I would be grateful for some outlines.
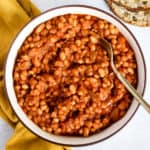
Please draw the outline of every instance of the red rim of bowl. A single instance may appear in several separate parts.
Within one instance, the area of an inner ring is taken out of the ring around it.
[[[111,137],[117,133],[124,127],[125,127],[135,114],[136,113],[138,109],[140,104],[138,104],[135,110],[130,117],[119,129],[108,136],[104,138],[99,140],[99,139],[93,142],[88,143],[84,144],[76,144],[78,145],[70,144],[64,144],[56,142],[46,139],[42,137],[36,133],[25,124],[23,120],[19,117],[12,105],[9,98],[8,93],[9,93],[6,86],[6,80],[5,73],[7,68],[6,67],[8,56],[11,48],[15,40],[18,36],[19,34],[27,25],[40,16],[43,15],[48,12],[51,11],[61,8],[74,7],[88,8],[96,10],[101,12],[111,17],[121,24],[130,34],[136,43],[139,49],[140,53],[141,54],[144,66],[144,73],[145,77],[143,90],[142,92],[142,96],[143,96],[145,91],[147,78],[147,74],[146,65],[143,53],[141,48],[138,42],[132,32],[128,29],[126,25],[119,20],[119,19],[107,12],[103,10],[92,6],[84,5],[63,5],[65,6],[61,6],[49,9],[43,12],[39,15],[30,20],[30,21],[23,26],[17,34],[12,42],[12,43],[8,51],[4,66],[4,89],[10,105],[15,114],[23,125],[30,131],[37,136],[46,141],[61,145],[68,146],[78,147],[82,146],[86,146],[98,143],[103,141]]]

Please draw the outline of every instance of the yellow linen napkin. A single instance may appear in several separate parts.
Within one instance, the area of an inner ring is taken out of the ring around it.
[[[1,117],[10,125],[14,128],[14,132],[12,136],[8,141],[6,144],[6,150],[58,150],[69,150],[70,148],[65,147],[53,144],[45,141],[41,139],[33,134],[20,123],[18,119],[15,115],[9,104],[7,99],[4,94],[3,77],[3,67],[6,54],[13,39],[16,35],[16,33],[20,30],[22,26],[26,23],[33,17],[39,14],[41,12],[29,1],[31,0],[0,0],[0,117]]]

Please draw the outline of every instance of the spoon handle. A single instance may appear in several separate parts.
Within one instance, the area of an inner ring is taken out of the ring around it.
[[[124,85],[128,90],[137,100],[147,111],[148,112],[150,113],[150,106],[143,98],[136,90],[124,77],[115,67],[113,64],[112,68],[118,78]]]

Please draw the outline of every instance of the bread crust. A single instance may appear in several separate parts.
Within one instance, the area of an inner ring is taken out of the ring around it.
[[[150,5],[146,6],[145,4],[145,7],[141,6],[133,7],[135,6],[131,5],[129,7],[129,3],[128,5],[123,3],[122,1],[114,0],[112,0],[113,2],[121,6],[126,8],[127,9],[131,11],[135,11],[133,12],[138,11],[150,11]]]

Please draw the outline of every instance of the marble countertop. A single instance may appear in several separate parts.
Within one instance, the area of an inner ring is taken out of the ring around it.
[[[120,150],[135,150],[133,149],[140,150],[148,150],[150,146],[150,115],[141,107],[139,107],[138,111],[128,124],[119,132],[110,138],[100,143],[94,145],[83,147],[73,148],[73,150],[107,150],[111,149]],[[150,28],[146,27],[145,28],[133,26],[125,23],[135,36],[140,44],[141,45],[144,56],[146,62],[147,72],[147,84],[145,92],[144,97],[150,104],[150,64],[150,33]],[[111,13],[110,11],[103,0],[32,0],[38,8],[42,11],[58,6],[70,4],[79,4],[88,5],[103,9],[104,10]],[[13,131],[0,117],[0,150],[5,150],[5,144],[10,137],[12,136],[13,132]]]

